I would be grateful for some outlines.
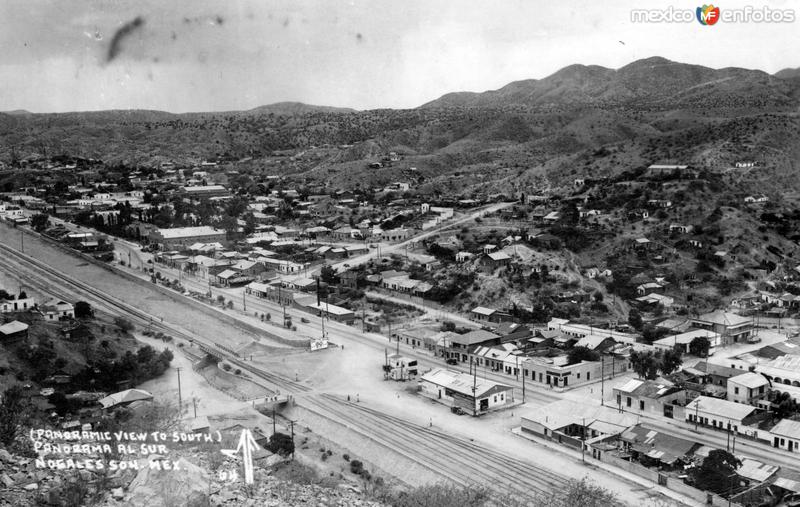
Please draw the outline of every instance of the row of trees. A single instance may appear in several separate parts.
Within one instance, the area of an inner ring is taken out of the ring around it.
[[[650,351],[635,351],[631,353],[631,360],[632,368],[640,378],[651,380],[657,378],[658,374],[668,375],[676,371],[682,364],[681,352],[676,349],[666,349],[668,350]]]

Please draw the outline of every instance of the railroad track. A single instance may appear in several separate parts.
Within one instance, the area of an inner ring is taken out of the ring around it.
[[[564,486],[568,480],[548,470],[502,454],[460,437],[451,435],[354,403],[348,403],[338,397],[328,394],[314,394],[309,386],[257,367],[221,348],[211,340],[188,333],[160,320],[136,307],[63,273],[38,260],[0,243],[0,250],[9,265],[16,265],[22,275],[47,292],[67,298],[78,294],[98,306],[129,316],[134,322],[192,342],[255,376],[292,393],[305,393],[300,402],[303,408],[326,419],[345,426],[352,431],[420,465],[443,479],[464,485],[491,484],[492,488],[503,494],[511,493],[527,497],[539,493],[548,493]]]
[[[212,353],[263,379],[284,389],[303,392],[310,391],[308,386],[256,367],[242,360],[237,356],[221,348],[213,341],[186,332],[160,320],[134,306],[94,288],[90,285],[67,275],[38,260],[0,243],[0,250],[3,254],[7,263],[15,263],[28,275],[21,274],[47,292],[67,298],[76,293],[87,296],[93,301],[114,312],[121,312],[129,316],[138,324],[162,331],[171,335],[197,344],[207,352]],[[62,287],[61,291],[54,290],[53,281],[55,281]],[[46,273],[47,279],[32,273]]]
[[[492,489],[504,494],[510,492],[527,497],[537,494],[546,494],[565,486],[568,479],[551,471],[487,448],[465,439],[366,407],[361,403],[346,402],[339,397],[327,394],[305,396],[300,404],[305,408],[322,416],[331,419],[393,451],[398,452],[441,477],[462,485],[491,484]]]

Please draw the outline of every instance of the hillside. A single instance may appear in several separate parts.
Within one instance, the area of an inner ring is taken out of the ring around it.
[[[571,65],[543,79],[517,81],[495,91],[451,93],[416,109],[356,111],[294,103],[281,103],[238,112],[172,114],[158,111],[110,111],[23,115],[0,114],[0,161],[55,154],[101,159],[109,163],[152,165],[169,160],[184,166],[210,160],[232,163],[247,158],[238,168],[258,174],[295,175],[332,186],[381,185],[400,178],[415,184],[422,192],[473,195],[535,191],[562,186],[579,177],[607,177],[652,163],[673,161],[722,170],[743,159],[754,160],[761,166],[754,190],[767,191],[785,186],[800,191],[800,182],[793,176],[798,161],[800,82],[789,69],[772,76],[761,71],[736,68],[714,69],[656,58],[640,60],[615,70],[597,66]],[[393,150],[402,158],[376,171],[367,167]]]

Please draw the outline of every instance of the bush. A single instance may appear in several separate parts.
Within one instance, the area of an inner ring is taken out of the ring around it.
[[[350,472],[356,475],[361,475],[364,471],[363,463],[359,460],[352,460],[350,463]]]
[[[267,449],[272,452],[284,456],[286,456],[294,452],[294,443],[289,435],[277,432],[271,436],[267,445]]]
[[[229,371],[231,370],[231,366],[228,364],[226,363],[222,365],[223,370],[228,371]]]
[[[241,375],[242,372],[241,369],[236,369],[234,373],[237,375]]]
[[[343,454],[343,456],[342,456],[344,460],[348,462],[350,461],[350,457],[349,454]]]
[[[91,306],[88,302],[84,301],[77,301],[74,308],[76,318],[89,318],[93,316],[93,310]]]
[[[129,332],[134,330],[134,325],[128,320],[122,317],[115,317],[114,320],[115,325],[121,330],[125,332]]]

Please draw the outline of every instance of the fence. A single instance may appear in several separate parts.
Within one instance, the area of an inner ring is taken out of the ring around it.
[[[609,452],[601,452],[599,460],[665,487],[670,490],[705,504],[720,507],[726,507],[730,504],[728,500],[718,495],[700,490],[684,483],[683,480],[660,473],[656,470],[650,469],[634,462],[625,460],[618,457]],[[738,503],[731,501],[730,505],[733,507],[742,507]]]

